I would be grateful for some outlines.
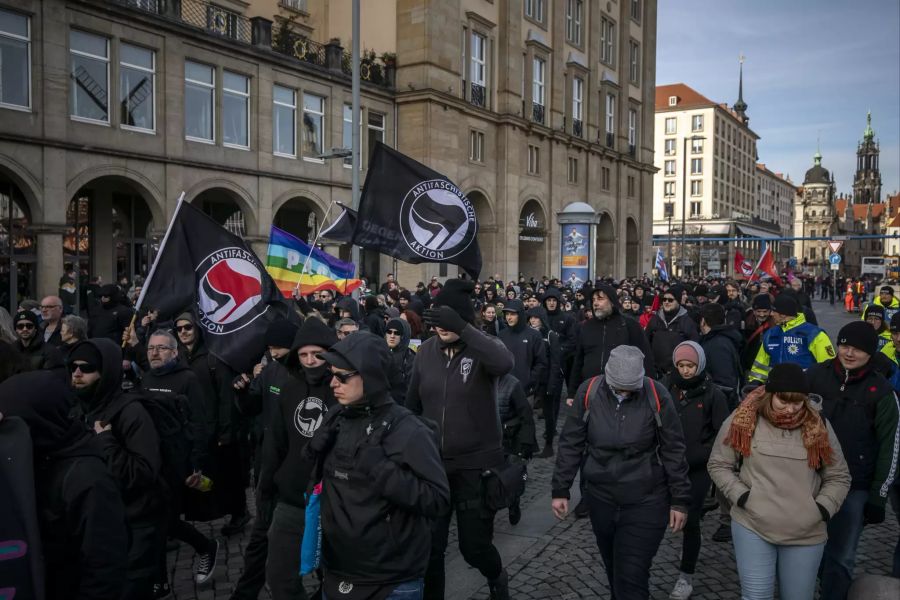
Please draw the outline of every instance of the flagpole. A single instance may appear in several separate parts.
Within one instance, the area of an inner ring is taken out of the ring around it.
[[[186,194],[183,190],[178,199],[176,207],[163,238],[150,270],[144,282],[142,289],[135,306],[135,316],[141,308],[145,294],[154,275],[159,261],[163,253],[175,220],[183,203]]]
[[[312,252],[316,247],[322,231],[325,227],[319,227],[313,242],[312,247],[307,257],[302,270],[301,275],[305,274],[312,256]],[[332,199],[332,200],[327,208],[324,216],[323,221],[329,217],[330,211],[336,201]],[[300,285],[299,280],[295,289],[299,289]]]

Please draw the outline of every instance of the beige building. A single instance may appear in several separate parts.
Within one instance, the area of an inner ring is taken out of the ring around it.
[[[764,221],[778,224],[780,237],[793,237],[794,223],[794,205],[798,187],[794,186],[789,177],[785,177],[782,173],[771,172],[764,163],[757,163],[756,168],[756,179],[758,216]],[[779,252],[775,259],[783,262],[793,257],[794,241],[784,241],[779,244]]]
[[[350,147],[349,58],[350,0],[221,1],[213,4],[200,0],[0,0],[0,36],[4,37],[0,117],[0,233],[0,306],[13,307],[18,299],[54,292],[65,265],[78,265],[85,276],[101,276],[104,281],[145,274],[180,193],[247,240],[263,255],[271,223],[312,240],[334,199],[349,204],[351,172],[346,160],[322,158],[334,148]],[[452,178],[473,201],[479,214],[484,273],[541,275],[559,273],[559,212],[572,202],[585,201],[597,212],[596,272],[620,276],[650,271],[651,250],[640,243],[649,238],[653,164],[652,100],[655,92],[656,0],[622,0],[601,6],[582,1],[516,0],[495,3],[479,1],[382,0],[363,3],[362,176],[374,141],[382,140]],[[456,268],[403,265],[399,278],[408,286],[432,273],[456,274]],[[378,280],[392,267],[388,258],[363,252],[360,271]]]

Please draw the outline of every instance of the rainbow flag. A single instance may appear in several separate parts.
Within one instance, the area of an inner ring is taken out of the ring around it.
[[[317,248],[312,247],[294,236],[272,225],[268,247],[266,268],[284,297],[292,297],[295,289],[299,288],[299,293],[304,296],[320,290],[332,290],[345,295],[362,285],[361,280],[353,278],[355,271],[355,265],[340,260]],[[308,266],[304,273],[304,265]]]

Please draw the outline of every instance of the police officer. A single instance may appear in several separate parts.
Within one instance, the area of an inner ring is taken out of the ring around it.
[[[900,302],[894,295],[894,291],[892,286],[886,285],[880,288],[878,297],[874,299],[872,303],[868,304],[862,311],[861,319],[866,320],[868,314],[868,310],[872,307],[879,306],[884,308],[884,321],[889,322],[895,313],[900,312]]]
[[[824,330],[807,322],[795,298],[790,295],[780,294],[773,303],[773,315],[776,325],[765,332],[762,344],[752,366],[749,377],[751,381],[765,382],[772,367],[783,362],[795,363],[806,369],[815,364],[834,358],[835,352],[830,340]]]

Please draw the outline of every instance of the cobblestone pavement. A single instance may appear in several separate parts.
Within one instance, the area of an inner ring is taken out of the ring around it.
[[[498,514],[495,523],[499,547],[510,574],[512,597],[518,600],[533,599],[556,599],[609,598],[608,585],[588,519],[576,520],[571,516],[562,522],[550,517],[549,485],[554,459],[534,459],[529,467],[529,485],[522,500],[523,520],[515,528],[509,525],[505,511]],[[183,544],[169,555],[169,571],[176,599],[227,600],[240,575],[243,563],[241,555],[251,533],[249,525],[243,533],[224,540],[220,548],[218,568],[214,582],[197,587],[192,580],[193,549]],[[693,600],[731,599],[740,597],[732,544],[712,542],[711,537],[718,525],[717,513],[708,513],[703,522],[703,545],[694,582]],[[885,575],[890,573],[894,546],[900,536],[897,516],[889,509],[885,524],[866,527],[858,551],[857,574],[866,573]],[[467,567],[458,555],[454,527],[447,556],[447,597],[452,600],[470,598],[481,600],[488,598],[487,589],[477,572]],[[677,577],[682,537],[667,532],[654,562],[650,585],[652,599],[666,599]],[[833,339],[841,326],[853,317],[823,302],[814,302],[821,324]],[[198,526],[205,533],[218,535],[223,521]],[[264,589],[259,598],[271,598]],[[308,577],[311,592],[316,582]]]

